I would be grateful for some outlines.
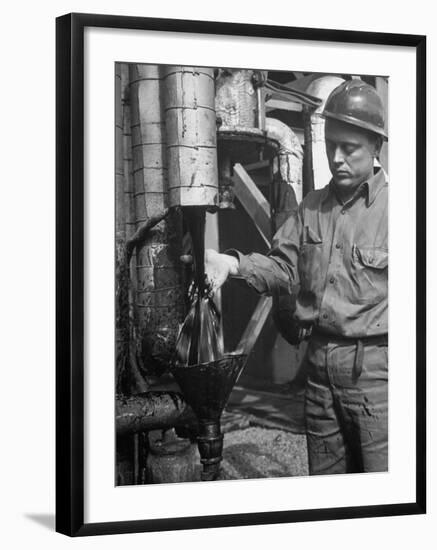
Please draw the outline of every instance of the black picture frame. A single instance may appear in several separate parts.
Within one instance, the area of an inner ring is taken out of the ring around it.
[[[87,14],[69,14],[56,19],[56,118],[57,146],[56,152],[57,206],[56,269],[57,280],[56,297],[57,380],[56,429],[56,530],[70,536],[77,536],[279,523],[416,514],[426,513],[426,405],[425,401],[426,325],[426,207],[426,36],[229,23]],[[414,502],[368,506],[188,517],[181,517],[100,523],[84,523],[84,251],[84,27],[166,31],[304,40],[398,46],[415,48],[417,65],[416,82],[416,160],[417,232],[416,251],[417,303],[416,388],[416,498]]]

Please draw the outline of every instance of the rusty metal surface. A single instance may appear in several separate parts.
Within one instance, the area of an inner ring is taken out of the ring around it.
[[[152,431],[148,433],[149,450],[146,466],[146,482],[154,484],[161,483],[176,483],[197,481],[196,474],[197,452],[196,445],[188,439],[183,439],[178,437],[173,429],[163,431]]]
[[[193,421],[194,416],[190,408],[180,393],[169,391],[152,391],[128,397],[122,396],[117,396],[115,406],[115,410],[116,430],[118,435],[147,431],[152,430],[169,428],[181,423]]]
[[[183,286],[182,268],[179,259],[181,253],[182,231],[182,223],[180,214],[173,211],[155,226],[148,236],[146,241],[137,246],[134,261],[135,268],[134,311],[134,319],[138,336],[139,355],[144,369],[149,373],[158,374],[166,370],[174,352],[175,342],[184,313]],[[168,206],[168,188],[166,146],[166,137],[162,112],[162,83],[160,69],[157,65],[143,65],[129,64],[132,147],[132,169],[134,184],[135,221],[137,230],[153,218],[162,216]]]
[[[258,125],[258,97],[255,89],[253,80],[255,71],[244,69],[219,69],[216,80],[216,90],[215,105],[219,126],[256,128]]]

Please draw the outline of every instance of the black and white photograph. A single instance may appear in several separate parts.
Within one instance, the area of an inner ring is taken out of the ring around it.
[[[389,471],[388,391],[390,376],[388,325],[390,304],[388,291],[389,253],[389,76],[376,74],[345,74],[242,68],[181,66],[145,63],[117,62],[114,69],[115,103],[115,374],[116,486],[193,482],[214,482],[281,477],[381,473]]]
[[[293,548],[301,550],[431,549],[437,533],[437,477],[430,471],[437,457],[437,432],[430,421],[437,416],[437,350],[433,345],[437,268],[433,235],[437,230],[437,176],[432,154],[436,147],[437,28],[430,1],[420,0],[404,8],[393,0],[285,2],[114,1],[60,0],[55,3],[6,3],[2,33],[2,155],[2,312],[2,512],[1,547],[7,549],[92,550],[215,550]]]
[[[89,14],[68,14],[57,19],[57,342],[57,522],[56,531],[72,536],[179,530],[423,514],[425,510],[425,196],[424,112],[425,82],[425,36],[366,32]]]

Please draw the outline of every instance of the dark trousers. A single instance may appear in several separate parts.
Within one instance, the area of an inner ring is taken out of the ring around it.
[[[337,342],[313,337],[309,343],[306,355],[306,367],[308,375],[305,397],[305,408],[310,475],[360,472],[379,472],[388,470],[388,364],[386,344],[365,344],[360,351],[361,366],[357,371],[357,345]]]

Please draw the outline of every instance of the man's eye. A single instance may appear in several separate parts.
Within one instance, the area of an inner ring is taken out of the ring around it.
[[[345,153],[349,155],[350,154],[352,154],[355,150],[356,152],[357,147],[354,145],[346,145],[344,148]]]

